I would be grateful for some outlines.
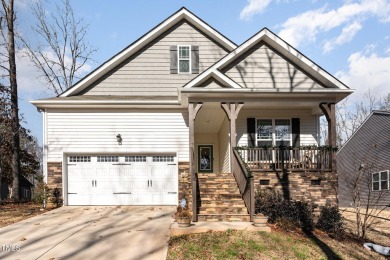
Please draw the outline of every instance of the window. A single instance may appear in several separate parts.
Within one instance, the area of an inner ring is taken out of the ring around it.
[[[174,156],[153,156],[153,162],[174,162]]]
[[[257,133],[256,137],[258,146],[289,146],[291,145],[291,126],[290,119],[257,119]]]
[[[97,156],[97,162],[117,162],[119,161],[118,156]]]
[[[91,162],[91,157],[89,156],[70,156],[69,158],[69,162]]]
[[[125,162],[146,162],[146,156],[125,156]]]
[[[373,173],[372,176],[372,189],[373,191],[388,190],[389,188],[389,170],[385,171],[384,171]]]
[[[31,196],[31,191],[28,189],[24,189],[22,191],[24,192],[22,194],[23,198],[30,198]]]
[[[190,63],[191,65],[190,56],[191,58],[190,53],[191,53],[190,46],[178,46],[178,61],[179,67],[178,65],[179,73],[191,73],[191,72]]]

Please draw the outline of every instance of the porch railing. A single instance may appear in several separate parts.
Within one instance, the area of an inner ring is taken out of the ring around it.
[[[332,171],[332,155],[335,151],[335,148],[325,147],[258,147],[253,148],[247,147],[236,147],[235,149],[249,169],[251,171],[280,171],[284,170],[295,171]]]
[[[250,221],[253,221],[254,212],[255,208],[254,201],[254,182],[253,177],[245,165],[240,157],[240,155],[236,149],[233,149],[232,164],[233,168],[232,170],[245,204],[248,210],[250,217]]]

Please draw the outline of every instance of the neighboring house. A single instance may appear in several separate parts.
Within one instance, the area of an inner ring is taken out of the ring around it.
[[[362,199],[363,205],[366,204],[368,194],[371,193],[371,199],[380,195],[378,205],[390,205],[390,176],[389,172],[390,168],[390,111],[372,111],[372,112],[338,152],[337,157],[338,164],[337,169],[339,177],[338,186],[338,195],[339,205],[343,207],[347,207],[352,205],[351,188],[356,178],[352,176],[360,175],[363,180],[360,186],[360,191],[362,195]]]
[[[26,177],[22,176],[21,175],[20,182],[21,196],[21,200],[26,201],[31,201],[32,197],[32,190],[34,186]],[[5,200],[8,199],[9,195],[9,187],[7,183],[3,181],[2,180],[0,190],[1,200]]]
[[[186,9],[182,8],[57,97],[32,101],[42,112],[44,123],[44,174],[50,188],[61,188],[65,205],[176,205],[184,195],[188,200],[195,220],[248,220],[253,212],[253,195],[260,188],[278,188],[293,199],[308,199],[322,206],[327,201],[335,203],[337,179],[334,171],[335,159],[332,150],[314,147],[319,144],[319,116],[325,113],[329,122],[329,139],[335,147],[335,104],[351,93],[350,89],[273,33],[265,28],[239,46],[211,27]],[[235,146],[260,146],[255,149],[244,148],[236,151]],[[254,178],[247,171],[245,164],[253,170]],[[295,147],[284,150],[280,145]]]

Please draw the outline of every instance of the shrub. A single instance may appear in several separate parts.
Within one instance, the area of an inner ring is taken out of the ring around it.
[[[275,191],[261,191],[256,193],[255,198],[255,214],[261,213],[269,217],[269,223],[276,223],[283,218],[283,222],[290,221],[296,226],[301,228],[305,231],[311,231],[314,229],[313,212],[313,206],[307,202],[301,201],[297,201],[285,200],[281,194]]]
[[[41,175],[39,179],[38,177],[38,183],[36,187],[34,188],[34,192],[32,200],[36,203],[42,206],[43,208],[45,202],[49,197],[51,192],[47,185],[44,183],[43,178]]]
[[[331,205],[327,203],[324,207],[322,207],[319,218],[317,223],[317,227],[325,232],[337,235],[340,235],[344,233],[344,228],[345,224],[341,214],[338,207],[336,206],[331,206]]]
[[[63,201],[61,197],[61,192],[59,188],[54,188],[53,192],[52,193],[53,197],[52,198],[51,197],[52,201],[56,207],[58,207],[62,205]]]

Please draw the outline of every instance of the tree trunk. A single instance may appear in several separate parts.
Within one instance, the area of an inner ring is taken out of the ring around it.
[[[2,178],[1,167],[0,169],[0,206],[2,202],[1,192],[2,192],[1,186],[2,188]]]
[[[15,39],[14,22],[15,18],[14,7],[14,0],[9,0],[8,4],[3,0],[1,1],[5,10],[7,27],[8,33],[7,32],[8,38],[9,72],[10,89],[11,101],[11,119],[12,141],[13,145],[12,154],[12,173],[13,177],[12,192],[11,200],[19,201],[20,197],[19,181],[20,171],[20,157],[19,159],[20,151],[19,126],[18,105],[17,80],[16,66],[15,43]]]

